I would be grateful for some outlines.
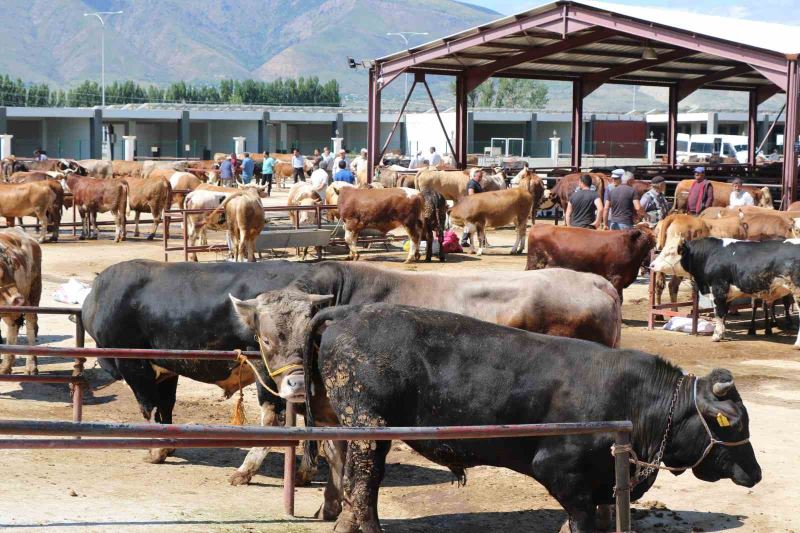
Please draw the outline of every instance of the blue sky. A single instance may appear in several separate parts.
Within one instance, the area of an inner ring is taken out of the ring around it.
[[[732,17],[800,25],[800,6],[798,0],[761,0],[757,2],[738,0],[641,0],[637,1],[623,0],[608,0],[612,3],[617,3],[635,5],[645,5],[700,12],[707,14]],[[490,8],[503,14],[511,14],[527,10],[547,2],[544,0],[465,0],[471,3]]]

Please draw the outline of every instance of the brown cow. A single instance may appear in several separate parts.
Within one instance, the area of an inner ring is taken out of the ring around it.
[[[457,201],[461,198],[467,196],[467,187],[470,177],[468,173],[458,170],[437,170],[433,168],[426,168],[419,171],[415,177],[414,188],[421,190],[435,190],[444,196],[446,200]],[[487,180],[482,184],[484,192],[490,192],[505,189],[505,182],[502,180],[502,187],[497,180]]]
[[[339,181],[334,181],[331,185],[327,187],[326,192],[325,205],[338,205],[338,201],[340,193],[343,188],[353,188],[354,186],[350,183]],[[325,217],[329,222],[333,222],[339,219],[339,215],[338,210],[334,209],[326,211]]]
[[[209,225],[218,224],[218,218],[224,211],[228,237],[231,243],[231,252],[236,262],[243,262],[246,254],[248,262],[255,262],[255,242],[265,225],[265,219],[264,212],[258,192],[255,188],[249,187],[227,197],[217,209],[209,215]]]
[[[680,181],[676,187],[672,211],[674,213],[685,213],[687,208],[686,204],[691,186],[696,181],[693,179],[686,179]],[[729,203],[730,195],[733,190],[732,184],[724,182],[709,180],[713,189],[714,198],[712,206],[717,207],[727,207]],[[752,196],[756,206],[770,209],[774,208],[772,195],[768,187],[759,188],[751,186],[744,186],[741,188]]]
[[[516,225],[517,238],[511,250],[511,255],[523,253],[528,218],[533,216],[534,197],[531,190],[536,188],[536,181],[526,176],[520,182],[519,187],[500,191],[487,192],[466,196],[459,200],[450,212],[451,224],[462,227],[470,235],[470,253],[475,253],[476,249],[474,240],[477,236],[480,246],[477,250],[477,255],[482,255],[486,227],[499,227],[512,223]]]
[[[74,204],[78,209],[82,218],[82,223],[81,239],[97,239],[99,235],[99,229],[97,223],[97,214],[110,211],[115,218],[115,242],[125,241],[126,227],[126,220],[125,216],[128,193],[128,186],[124,181],[108,180],[79,176],[72,174],[66,180],[67,189],[73,194]],[[92,225],[94,229],[94,238],[91,232]]]
[[[559,206],[563,212],[566,212],[567,204],[571,196],[578,187],[579,179],[585,173],[573,173],[566,175],[559,179],[550,192],[550,199],[554,204]],[[603,201],[606,184],[606,175],[601,173],[587,173],[591,176],[593,185],[598,193],[600,199]]]
[[[56,172],[74,172],[80,175],[87,175],[87,170],[76,161],[71,159],[49,159],[42,161],[30,161],[26,163],[26,165],[29,171]]]
[[[714,220],[729,217],[739,217],[746,229],[745,234],[747,240],[763,240],[785,238],[795,238],[800,230],[800,213],[763,208],[752,206],[743,206],[735,208],[728,208],[712,207],[708,208],[701,213],[700,218]]]
[[[345,228],[345,240],[349,247],[349,259],[358,260],[357,241],[359,232],[368,228],[373,228],[385,233],[397,228],[403,228],[410,238],[411,243],[406,263],[419,258],[419,243],[422,231],[422,219],[423,197],[417,190],[405,188],[377,189],[360,189],[353,187],[341,188],[338,202],[339,212]]]
[[[656,243],[655,234],[647,228],[635,228],[623,231],[602,231],[573,227],[560,227],[540,224],[531,227],[528,237],[528,258],[526,270],[533,270],[552,267],[561,267],[583,272],[595,273],[610,281],[619,294],[621,302],[623,298],[623,290],[636,280],[639,268]]]
[[[138,161],[114,160],[111,163],[113,176],[114,178],[135,177],[143,177],[143,163]]]
[[[0,230],[0,287],[0,304],[7,306],[39,306],[42,287],[41,270],[41,249],[38,243],[20,228],[9,228]],[[1,316],[7,327],[8,344],[17,344],[22,315],[18,313],[3,313]],[[38,316],[34,313],[24,313],[28,345],[34,345],[38,334]],[[10,374],[16,357],[12,354],[4,354],[0,366],[0,374]],[[35,356],[27,356],[26,374],[38,374],[37,361]]]
[[[46,180],[25,183],[13,184],[0,183],[0,215],[11,219],[27,216],[35,216],[40,226],[40,234],[39,243],[46,242],[46,234],[48,227],[48,216],[52,221],[53,234],[50,240],[54,242],[58,240],[58,232],[62,205],[64,196],[62,187],[54,180]]]
[[[187,172],[173,172],[169,178],[170,185],[173,192],[172,201],[172,206],[182,207],[186,196],[189,193],[183,192],[174,192],[175,191],[193,191],[204,182],[195,175]]]
[[[163,211],[167,209],[171,192],[170,181],[154,172],[148,178],[127,178],[123,180],[128,186],[128,194],[127,213],[135,211],[135,222],[134,237],[139,237],[139,221],[141,212],[152,213],[153,225],[152,232],[148,235],[147,240],[153,240],[163,215]]]

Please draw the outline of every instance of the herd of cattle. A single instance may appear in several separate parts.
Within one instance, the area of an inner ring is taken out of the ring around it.
[[[411,241],[407,262],[418,258],[420,237],[436,232],[441,240],[446,217],[472,235],[471,251],[481,252],[486,228],[514,224],[518,234],[511,253],[521,253],[528,242],[527,270],[494,275],[399,272],[353,262],[160,263],[141,259],[114,264],[97,276],[81,310],[85,327],[100,348],[261,350],[262,360],[251,365],[224,361],[101,359],[101,367],[130,386],[146,420],[172,424],[179,376],[219,386],[227,396],[255,382],[264,425],[279,425],[287,402],[304,404],[307,426],[443,426],[631,420],[633,459],[632,499],[639,499],[653,484],[659,469],[638,469],[654,462],[708,481],[727,479],[749,488],[761,480],[761,471],[749,441],[749,417],[729,371],[717,368],[705,376],[691,376],[660,357],[620,348],[623,290],[635,280],[642,265],[649,265],[663,291],[665,275],[671,275],[670,294],[674,302],[681,277],[692,277],[701,293],[713,296],[716,321],[714,340],[722,339],[729,301],[744,295],[770,303],[790,295],[800,302],[800,241],[794,241],[800,213],[773,211],[768,190],[758,197],[762,206],[729,210],[720,205],[697,218],[674,212],[654,230],[600,231],[536,224],[525,234],[538,209],[565,204],[579,176],[566,176],[551,190],[531,171],[511,189],[494,176],[484,181],[486,193],[465,196],[467,173],[434,169],[420,170],[413,178],[383,170],[380,186],[329,187],[325,199],[304,199],[335,204],[354,260],[359,231],[404,228]],[[127,168],[60,161],[51,169],[16,169],[0,187],[0,217],[33,216],[26,209],[10,210],[9,205],[47,196],[38,206],[43,242],[48,225],[56,227],[67,192],[96,230],[96,212],[122,213],[115,238],[125,239],[125,210],[134,205],[153,213],[155,234],[159,212],[171,202],[187,207],[214,207],[214,211],[189,220],[189,233],[202,240],[204,228],[226,222],[236,255],[252,259],[251,241],[264,227],[260,188],[229,189],[205,182],[213,168],[188,171],[135,164]],[[502,466],[537,479],[564,508],[571,533],[588,533],[602,526],[615,490],[609,435],[483,440],[407,442],[419,454],[450,469],[461,483],[467,468],[480,465]],[[381,532],[377,504],[389,442],[327,442],[322,445],[331,470],[318,517],[336,521],[335,531]],[[17,227],[0,231],[1,302],[6,305],[38,305],[41,292],[41,250],[36,240]],[[250,483],[267,454],[266,448],[253,448],[230,480],[235,486]],[[13,344],[24,321],[30,344],[37,338],[36,315],[3,315]],[[299,477],[307,481],[315,472],[317,445],[307,445]],[[153,463],[163,463],[173,450],[155,448],[148,456]],[[3,355],[0,374],[12,371],[13,356]],[[592,176],[601,192],[607,178],[599,173]],[[36,373],[36,360],[30,357],[25,371]],[[177,189],[193,191],[176,199]],[[650,265],[654,248],[661,252]]]

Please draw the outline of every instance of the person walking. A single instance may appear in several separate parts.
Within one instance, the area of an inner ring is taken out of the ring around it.
[[[565,214],[565,221],[568,226],[584,228],[596,229],[600,226],[603,209],[603,205],[597,192],[591,189],[592,185],[592,179],[590,175],[584,173],[579,180],[579,188],[570,196]]]
[[[437,152],[435,147],[431,147],[430,152],[431,154],[428,163],[429,166],[438,167],[442,162],[442,156]]]
[[[696,167],[694,170],[695,181],[692,183],[687,200],[687,213],[697,216],[705,209],[713,205],[714,199],[713,187],[710,181],[705,179],[705,171],[704,167]]]
[[[320,168],[324,169],[328,174],[329,178],[329,184],[332,179],[333,174],[336,170],[333,166],[334,156],[331,152],[328,146],[323,148],[322,159],[320,166]]]
[[[220,182],[223,187],[229,187],[233,186],[234,173],[233,169],[233,165],[230,155],[224,160],[222,161],[219,168]]]
[[[293,179],[294,183],[298,183],[299,180],[305,181],[305,177],[304,166],[305,162],[303,157],[300,152],[296,147],[292,152],[293,156],[292,155],[291,161],[293,172]]]
[[[670,210],[669,204],[664,194],[666,186],[665,180],[663,176],[655,176],[651,181],[651,188],[641,197],[641,208],[645,214],[645,220],[652,229],[662,220],[667,217]]]
[[[732,182],[733,191],[731,193],[729,199],[729,207],[754,206],[754,199],[750,193],[742,189],[742,179],[737,177]]]
[[[278,161],[266,152],[264,152],[264,159],[262,165],[262,175],[260,184],[263,186],[267,184],[267,196],[271,196],[271,191],[274,174],[274,167],[277,162]]]
[[[615,171],[612,175],[612,182],[613,188],[607,196],[604,207],[603,214],[604,225],[612,230],[625,230],[632,229],[635,215],[642,210],[641,209],[638,196],[636,192],[631,186],[627,184],[630,179],[630,174],[624,173],[621,175]]]
[[[241,168],[241,180],[244,185],[248,185],[251,181],[254,175],[255,165],[254,160],[250,157],[250,153],[244,153],[244,157],[242,161]]]
[[[347,168],[347,164],[345,160],[339,160],[338,169],[334,176],[333,180],[334,182],[339,181],[348,183],[354,186],[355,182],[355,177],[351,171]]]

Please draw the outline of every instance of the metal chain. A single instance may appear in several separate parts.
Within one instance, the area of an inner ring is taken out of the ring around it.
[[[658,470],[665,452],[666,445],[673,420],[673,416],[675,407],[680,389],[685,378],[682,374],[678,381],[672,396],[670,404],[666,427],[658,450],[652,462],[647,463],[636,460],[637,466],[643,464],[647,466],[635,473],[633,480],[634,486],[648,477]]]

